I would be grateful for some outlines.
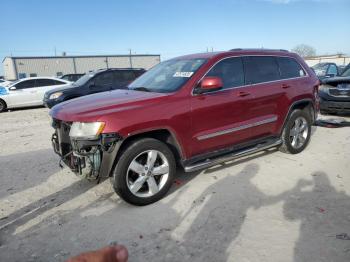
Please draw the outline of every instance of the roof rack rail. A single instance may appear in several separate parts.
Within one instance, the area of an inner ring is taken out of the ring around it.
[[[252,51],[257,50],[262,51],[260,50],[267,51],[278,51],[289,52],[288,50],[284,49],[273,49],[257,48],[236,48],[228,50],[231,51],[245,51],[243,50]]]

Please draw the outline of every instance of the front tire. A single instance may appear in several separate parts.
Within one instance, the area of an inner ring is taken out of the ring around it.
[[[173,154],[166,144],[156,139],[150,138],[142,138],[144,139],[135,140],[122,151],[113,173],[113,186],[116,193],[128,203],[141,206],[153,203],[164,197],[171,187],[176,171],[176,166],[174,156]]]
[[[292,154],[296,154],[302,152],[306,147],[310,140],[311,132],[311,118],[308,112],[304,110],[297,109],[292,112],[284,128],[282,135],[282,144],[279,151]]]

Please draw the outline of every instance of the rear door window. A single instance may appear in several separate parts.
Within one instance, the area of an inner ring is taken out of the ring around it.
[[[67,83],[57,80],[54,81],[55,85],[63,85]]]
[[[111,86],[113,81],[113,77],[112,72],[105,72],[97,75],[94,80],[95,81],[95,85],[97,88],[100,87],[106,87]]]
[[[125,70],[121,71],[115,71],[113,72],[114,76],[114,81],[119,82],[127,82],[131,81],[136,78],[135,77],[134,72],[129,70]]]
[[[231,58],[225,59],[221,61],[217,64],[208,72],[207,76],[212,76],[219,77],[222,79],[223,83],[223,89],[224,89],[241,86],[244,85],[244,73],[242,59],[239,57],[234,57],[236,58]]]
[[[301,66],[295,59],[287,57],[278,57],[277,60],[279,65],[281,77],[283,79],[295,78],[305,76],[306,74],[302,67]]]
[[[24,80],[26,81],[19,82],[19,83],[15,85],[16,89],[24,89],[31,88],[35,87],[35,80]]]
[[[49,79],[36,79],[36,83],[35,85],[36,87],[49,86],[56,85],[55,80]]]
[[[246,84],[255,84],[273,81],[280,80],[279,68],[275,57],[269,56],[249,56],[247,57],[243,57],[244,64],[245,68],[246,80]]]
[[[134,72],[129,70],[124,70],[126,71],[121,71],[122,75],[122,81],[125,82],[129,82],[133,80],[134,78],[135,80],[135,77]]]

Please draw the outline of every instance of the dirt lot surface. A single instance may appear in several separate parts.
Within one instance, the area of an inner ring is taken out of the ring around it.
[[[311,143],[303,153],[296,155],[288,155],[272,150],[196,173],[185,174],[180,171],[171,191],[166,198],[150,206],[136,207],[125,203],[115,194],[108,179],[99,184],[80,180],[67,169],[59,169],[58,158],[51,148],[50,139],[52,131],[47,108],[10,111],[0,114],[0,261],[63,261],[69,257],[83,251],[98,248],[114,242],[122,243],[128,247],[131,261],[328,261],[350,261],[350,223],[350,127],[333,129],[314,126]]]

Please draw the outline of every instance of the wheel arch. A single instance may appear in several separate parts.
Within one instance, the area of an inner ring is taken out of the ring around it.
[[[9,107],[8,106],[7,103],[4,99],[0,98],[0,102],[1,100],[5,105],[4,111],[5,110]]]
[[[312,99],[301,99],[303,100],[294,101],[296,102],[292,103],[284,120],[283,125],[280,131],[281,135],[282,133],[284,128],[292,112],[297,109],[303,110],[307,110],[307,111],[310,115],[312,123],[313,124],[316,120],[316,112],[314,103]]]
[[[164,128],[160,128],[162,129],[157,129],[149,131],[139,132],[135,134],[129,136],[124,139],[118,150],[118,152],[115,159],[115,165],[125,148],[133,142],[133,141],[138,140],[144,138],[153,138],[158,140],[166,144],[170,149],[174,155],[177,164],[179,164],[181,160],[184,156],[182,148],[177,139],[174,133],[168,129]]]

